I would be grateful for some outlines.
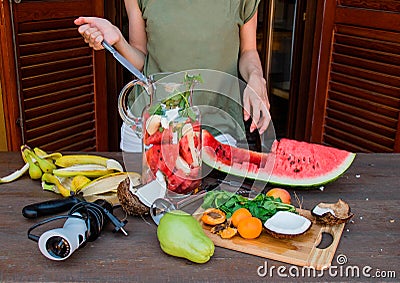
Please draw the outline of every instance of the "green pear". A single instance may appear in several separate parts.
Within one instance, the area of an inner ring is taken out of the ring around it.
[[[157,236],[162,250],[166,253],[173,256],[185,258],[196,263],[204,263],[208,261],[214,253],[214,245],[210,238],[207,237],[198,221],[191,215],[180,210],[174,210],[165,214],[160,220],[157,230]]]

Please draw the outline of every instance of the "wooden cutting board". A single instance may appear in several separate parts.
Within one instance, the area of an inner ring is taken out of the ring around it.
[[[313,267],[317,270],[325,269],[330,266],[341,237],[345,224],[330,226],[318,224],[314,222],[309,230],[304,234],[291,239],[277,239],[272,237],[264,230],[258,238],[253,240],[245,239],[237,235],[230,239],[223,239],[219,236],[210,232],[211,226],[204,224],[200,219],[204,210],[201,207],[193,214],[202,225],[203,229],[206,234],[214,243],[217,246],[245,253],[254,255],[295,265]],[[323,232],[330,234],[333,239],[331,244],[327,247],[323,249],[318,247],[321,241]],[[309,210],[298,210],[299,214],[303,215],[313,221],[313,218]]]

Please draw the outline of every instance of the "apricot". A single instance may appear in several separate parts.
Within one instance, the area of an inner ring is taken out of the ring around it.
[[[252,215],[248,209],[244,208],[240,208],[233,212],[231,219],[232,223],[233,226],[237,228],[238,224],[240,221],[241,220],[248,217],[252,217]]]
[[[266,196],[271,196],[275,198],[280,198],[282,202],[287,204],[291,204],[291,198],[290,194],[287,190],[280,188],[272,188],[274,189],[270,189],[266,194]]]
[[[262,224],[261,220],[255,217],[248,217],[239,221],[239,223],[237,229],[238,232],[241,237],[247,239],[254,239],[260,236],[260,235],[262,231]]]
[[[202,222],[209,225],[216,225],[225,222],[226,218],[226,216],[224,212],[218,209],[214,208],[207,208],[209,209],[205,210],[201,218]]]

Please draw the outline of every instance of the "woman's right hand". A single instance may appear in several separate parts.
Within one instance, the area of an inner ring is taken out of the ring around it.
[[[83,37],[86,43],[95,50],[100,50],[105,48],[101,44],[104,39],[105,40],[112,45],[116,44],[122,37],[121,31],[119,29],[106,19],[94,17],[79,17],[73,22],[79,26],[78,31]]]

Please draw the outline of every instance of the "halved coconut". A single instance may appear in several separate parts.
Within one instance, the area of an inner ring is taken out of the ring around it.
[[[152,204],[157,198],[164,198],[166,190],[166,185],[165,178],[159,170],[156,174],[156,179],[142,186],[138,186],[137,184],[131,184],[130,178],[126,178],[118,187],[117,191],[117,195],[120,203],[123,209],[127,214],[132,215],[144,215],[149,213],[149,208]]]
[[[131,187],[130,189],[131,193],[139,197],[139,199],[142,203],[148,207],[152,207],[151,206],[156,199],[165,197],[166,189],[167,185],[163,174],[161,171],[157,171],[156,175],[156,179],[142,186],[137,188],[135,187]]]
[[[264,223],[264,228],[265,226],[267,232],[275,238],[286,239],[292,238],[303,234],[309,230],[312,224],[310,220],[298,214],[286,211],[279,211],[275,214]]]
[[[317,222],[329,225],[335,225],[345,223],[351,219],[355,215],[350,212],[350,206],[343,200],[339,199],[337,203],[320,203],[312,209],[311,214],[315,217]]]
[[[131,185],[130,184],[130,179],[128,176],[125,180],[120,183],[117,189],[117,195],[122,208],[129,215],[142,215],[149,214],[149,208],[140,201],[139,197],[131,192],[130,189]]]

